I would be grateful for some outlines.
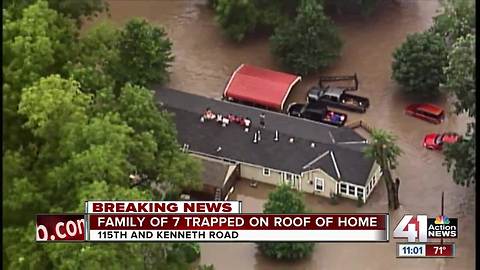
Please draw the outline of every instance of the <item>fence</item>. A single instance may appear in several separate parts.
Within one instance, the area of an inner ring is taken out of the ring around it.
[[[363,120],[359,120],[346,125],[348,127],[354,129],[360,127],[362,128],[370,134],[372,133],[373,127],[364,121]]]

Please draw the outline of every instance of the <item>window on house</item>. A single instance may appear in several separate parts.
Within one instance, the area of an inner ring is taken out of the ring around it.
[[[294,185],[293,176],[292,174],[288,173],[284,173],[284,183],[290,186],[293,186]]]
[[[370,186],[367,186],[366,189],[366,194],[368,195],[370,190]]]
[[[340,186],[340,192],[346,194],[347,192],[347,184],[345,183],[341,183]]]
[[[362,187],[357,187],[357,196],[363,198],[364,192],[364,188]]]
[[[355,187],[353,186],[349,186],[348,193],[350,195],[355,195]]]
[[[263,170],[263,175],[266,176],[270,176],[270,170],[271,169],[265,168]]]
[[[323,192],[324,190],[324,179],[320,178],[315,178],[315,190],[318,191],[319,191]]]

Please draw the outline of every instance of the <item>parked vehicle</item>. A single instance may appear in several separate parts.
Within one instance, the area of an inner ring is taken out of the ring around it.
[[[406,107],[405,112],[407,114],[412,116],[435,124],[439,124],[444,120],[445,114],[443,109],[435,105],[427,103],[423,103],[425,104],[412,104]]]
[[[453,133],[446,133],[440,134],[436,133],[432,133],[426,135],[423,141],[423,146],[428,149],[435,150],[442,150],[443,145],[446,144],[453,144],[457,142],[460,138],[459,134]]]
[[[355,74],[352,76],[321,76],[319,82],[319,86],[314,86],[309,90],[307,100],[310,103],[323,103],[329,106],[357,112],[364,113],[369,106],[369,99],[367,98],[346,93],[349,91],[358,91],[358,82],[357,75]],[[353,81],[353,85],[328,85],[328,82],[340,82],[342,81]]]
[[[343,126],[347,119],[347,114],[339,112],[328,110],[326,106],[322,104],[309,103],[305,104],[297,103],[291,103],[288,108],[288,114],[294,116],[308,119],[336,126]]]

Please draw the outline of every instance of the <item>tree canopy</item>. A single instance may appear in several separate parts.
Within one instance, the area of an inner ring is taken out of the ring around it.
[[[103,0],[47,0],[48,4],[50,8],[76,21],[77,25],[80,26],[83,18],[90,18],[108,10],[108,4]],[[22,12],[23,9],[37,2],[36,0],[4,0],[3,3],[3,8],[6,8],[13,12],[18,14]]]
[[[97,0],[63,1],[52,0],[32,2],[22,1],[4,3],[3,15],[4,29],[3,35],[4,115],[3,188],[4,192],[3,265],[4,269],[96,269],[108,265],[110,269],[184,269],[192,267],[191,263],[200,256],[197,243],[101,245],[88,243],[72,245],[59,244],[39,245],[34,242],[35,226],[32,218],[37,213],[66,212],[81,212],[87,199],[139,200],[162,199],[159,193],[166,192],[175,199],[182,190],[198,188],[200,164],[180,150],[171,116],[156,105],[152,92],[143,86],[150,83],[164,83],[168,75],[167,68],[172,60],[171,44],[163,30],[137,18],[120,29],[106,23],[98,25],[82,36],[78,35],[80,25],[74,23],[80,17],[95,13],[102,1]],[[147,182],[133,187],[128,177],[133,173],[148,175]]]
[[[447,50],[443,39],[438,35],[430,31],[408,35],[406,41],[393,52],[392,73],[392,78],[396,80],[399,84],[403,86],[403,90],[407,92],[423,95],[438,95],[440,83],[443,83],[445,80],[443,68],[447,61]]]
[[[299,192],[284,184],[277,187],[274,191],[269,194],[268,199],[264,206],[264,213],[269,214],[300,214],[306,212],[303,198]],[[281,242],[266,242],[264,243],[258,243],[259,250],[265,255],[272,258],[280,260],[297,260],[310,255],[313,251],[314,243]]]
[[[469,34],[465,37],[460,37],[455,43],[448,57],[449,64],[445,69],[447,80],[446,87],[449,94],[455,96],[456,100],[455,106],[457,114],[466,113],[471,117],[476,117],[476,79],[475,68],[476,64],[475,57],[475,35]],[[475,175],[476,171],[475,167],[476,153],[475,124],[475,119],[468,124],[467,131],[459,142],[452,145],[448,145],[444,151],[446,159],[446,164],[448,169],[453,171],[453,178],[456,183],[468,186],[475,182]]]
[[[444,9],[442,13],[434,18],[434,24],[431,29],[445,38],[446,42],[449,47],[460,37],[464,37],[469,34],[474,34],[476,29],[475,25],[476,21],[475,10],[475,0],[443,0],[441,1],[443,9]]]
[[[223,29],[226,35],[236,41],[240,41],[243,40],[246,34],[254,30],[257,24],[258,18],[258,12],[254,4],[253,0],[217,0],[214,7],[216,14],[215,19]]]
[[[475,70],[476,66],[475,55],[475,44],[476,40],[475,35],[476,28],[475,13],[475,1],[471,0],[442,0],[443,12],[434,18],[434,24],[431,30],[442,37],[448,50],[448,55],[447,60],[442,67],[445,74],[445,92],[449,95],[455,98],[454,106],[456,115],[466,113],[469,117],[473,118],[467,125],[467,131],[458,142],[452,145],[448,145],[444,148],[445,160],[445,164],[448,170],[453,172],[453,179],[457,184],[469,186],[470,184],[475,183],[476,144],[475,133],[476,99],[476,85]]]
[[[325,15],[322,5],[315,0],[309,0],[303,2],[293,23],[289,23],[275,29],[275,32],[271,38],[271,48],[272,52],[281,62],[287,69],[299,74],[306,75],[312,72],[326,67],[338,58],[340,54],[342,43],[335,27],[331,20]]]
[[[168,38],[165,31],[162,27],[150,25],[145,19],[135,18],[127,22],[123,29],[120,31],[116,46],[118,50],[118,56],[112,66],[112,75],[120,86],[127,82],[143,86],[149,86],[150,83],[157,83],[162,84],[167,82],[169,78],[169,74],[168,70],[174,58],[171,51],[172,47],[172,43]]]

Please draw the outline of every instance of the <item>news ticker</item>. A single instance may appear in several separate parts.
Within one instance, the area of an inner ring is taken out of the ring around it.
[[[36,233],[36,240],[40,242],[63,241],[104,242],[171,242],[180,241],[213,242],[305,241],[312,242],[387,242],[389,238],[389,214],[279,214],[241,213],[241,202],[237,201],[177,201],[163,201],[159,202],[145,201],[87,201],[85,205],[85,213],[77,214],[47,214],[37,215]]]
[[[407,258],[430,257],[437,257],[435,258],[444,257],[446,258],[451,257],[455,257],[456,253],[455,243],[435,243],[397,243],[397,257],[402,258]]]

